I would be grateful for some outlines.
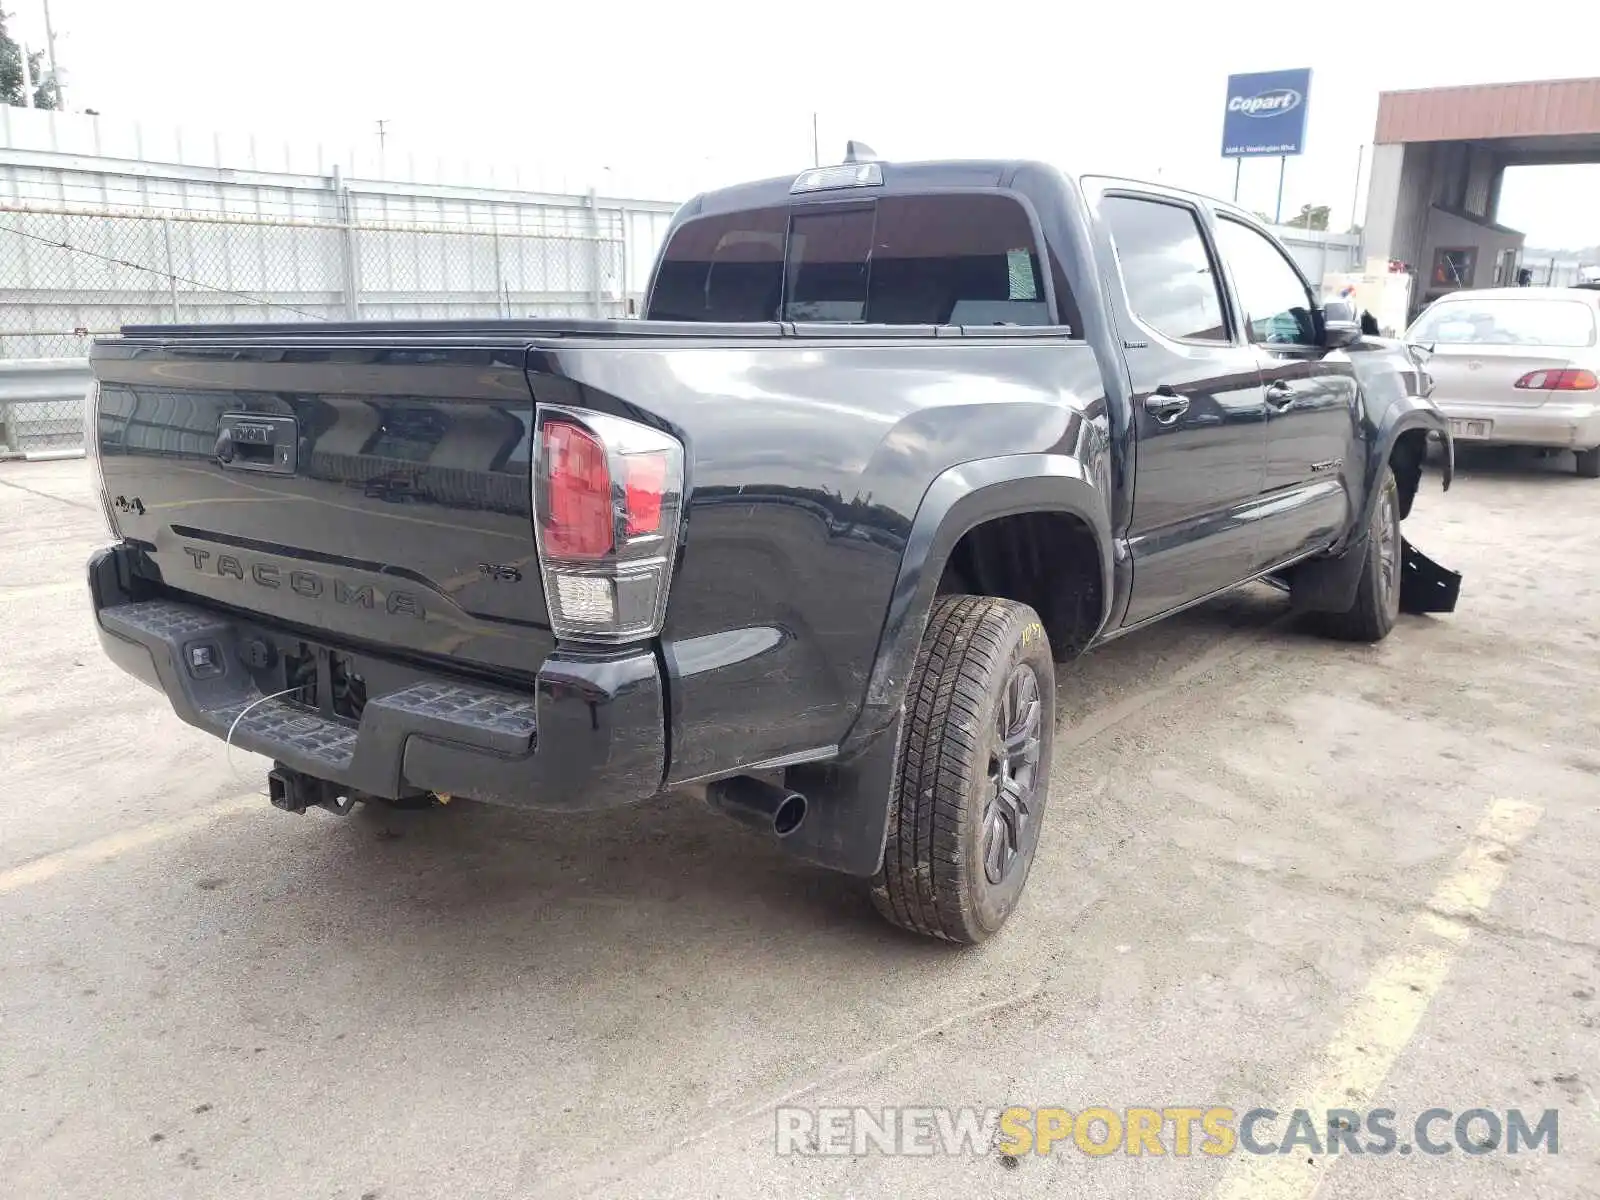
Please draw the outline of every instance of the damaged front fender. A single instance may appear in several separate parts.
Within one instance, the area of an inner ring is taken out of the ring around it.
[[[1458,600],[1462,576],[1440,565],[1422,553],[1408,539],[1401,538],[1402,555],[1400,587],[1400,611],[1412,614],[1454,612]]]

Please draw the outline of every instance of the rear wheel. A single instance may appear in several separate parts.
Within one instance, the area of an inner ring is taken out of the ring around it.
[[[1392,470],[1386,467],[1379,481],[1378,501],[1367,532],[1366,559],[1352,608],[1342,613],[1328,614],[1323,626],[1330,636],[1353,641],[1376,642],[1386,637],[1396,622],[1399,610],[1402,558],[1398,488]]]
[[[875,906],[891,922],[919,933],[965,944],[978,943],[1000,929],[1020,898],[1036,850],[1047,792],[1054,719],[1054,669],[1048,637],[1032,608],[1008,600],[958,595],[937,598],[907,693],[900,762],[883,862],[871,888]]]
[[[1585,478],[1600,478],[1600,447],[1576,451],[1576,471],[1579,476]]]

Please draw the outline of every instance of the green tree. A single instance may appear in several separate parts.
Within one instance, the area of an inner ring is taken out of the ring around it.
[[[1325,231],[1329,228],[1330,206],[1315,206],[1309,205],[1303,205],[1299,214],[1284,223],[1288,226]]]
[[[21,107],[26,105],[21,47],[10,35],[5,25],[8,15],[0,11],[0,101],[7,105]],[[44,52],[29,53],[29,73],[35,86],[33,100],[34,106],[41,109],[58,109],[60,105],[56,80],[44,67]]]

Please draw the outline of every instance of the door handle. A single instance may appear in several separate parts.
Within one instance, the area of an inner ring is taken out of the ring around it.
[[[1293,386],[1284,380],[1275,380],[1266,387],[1265,396],[1267,403],[1277,410],[1286,409],[1294,403],[1296,398],[1296,392]]]
[[[1154,417],[1157,422],[1164,425],[1171,424],[1188,411],[1190,401],[1164,385],[1145,398],[1144,404],[1145,410]]]

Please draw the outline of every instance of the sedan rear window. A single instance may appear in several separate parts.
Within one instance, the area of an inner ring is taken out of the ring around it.
[[[1511,298],[1477,299],[1466,297],[1439,302],[1422,315],[1407,334],[1409,341],[1430,343],[1523,346],[1579,347],[1595,345],[1596,331],[1593,307],[1582,302],[1556,299]]]
[[[1021,203],[1004,195],[947,194],[814,203],[720,214],[687,222],[674,233],[660,264],[647,316],[662,320],[751,322],[776,320],[907,325],[1050,325],[1052,320],[1032,225]],[[1056,296],[1063,313],[1074,311],[1066,297]]]

